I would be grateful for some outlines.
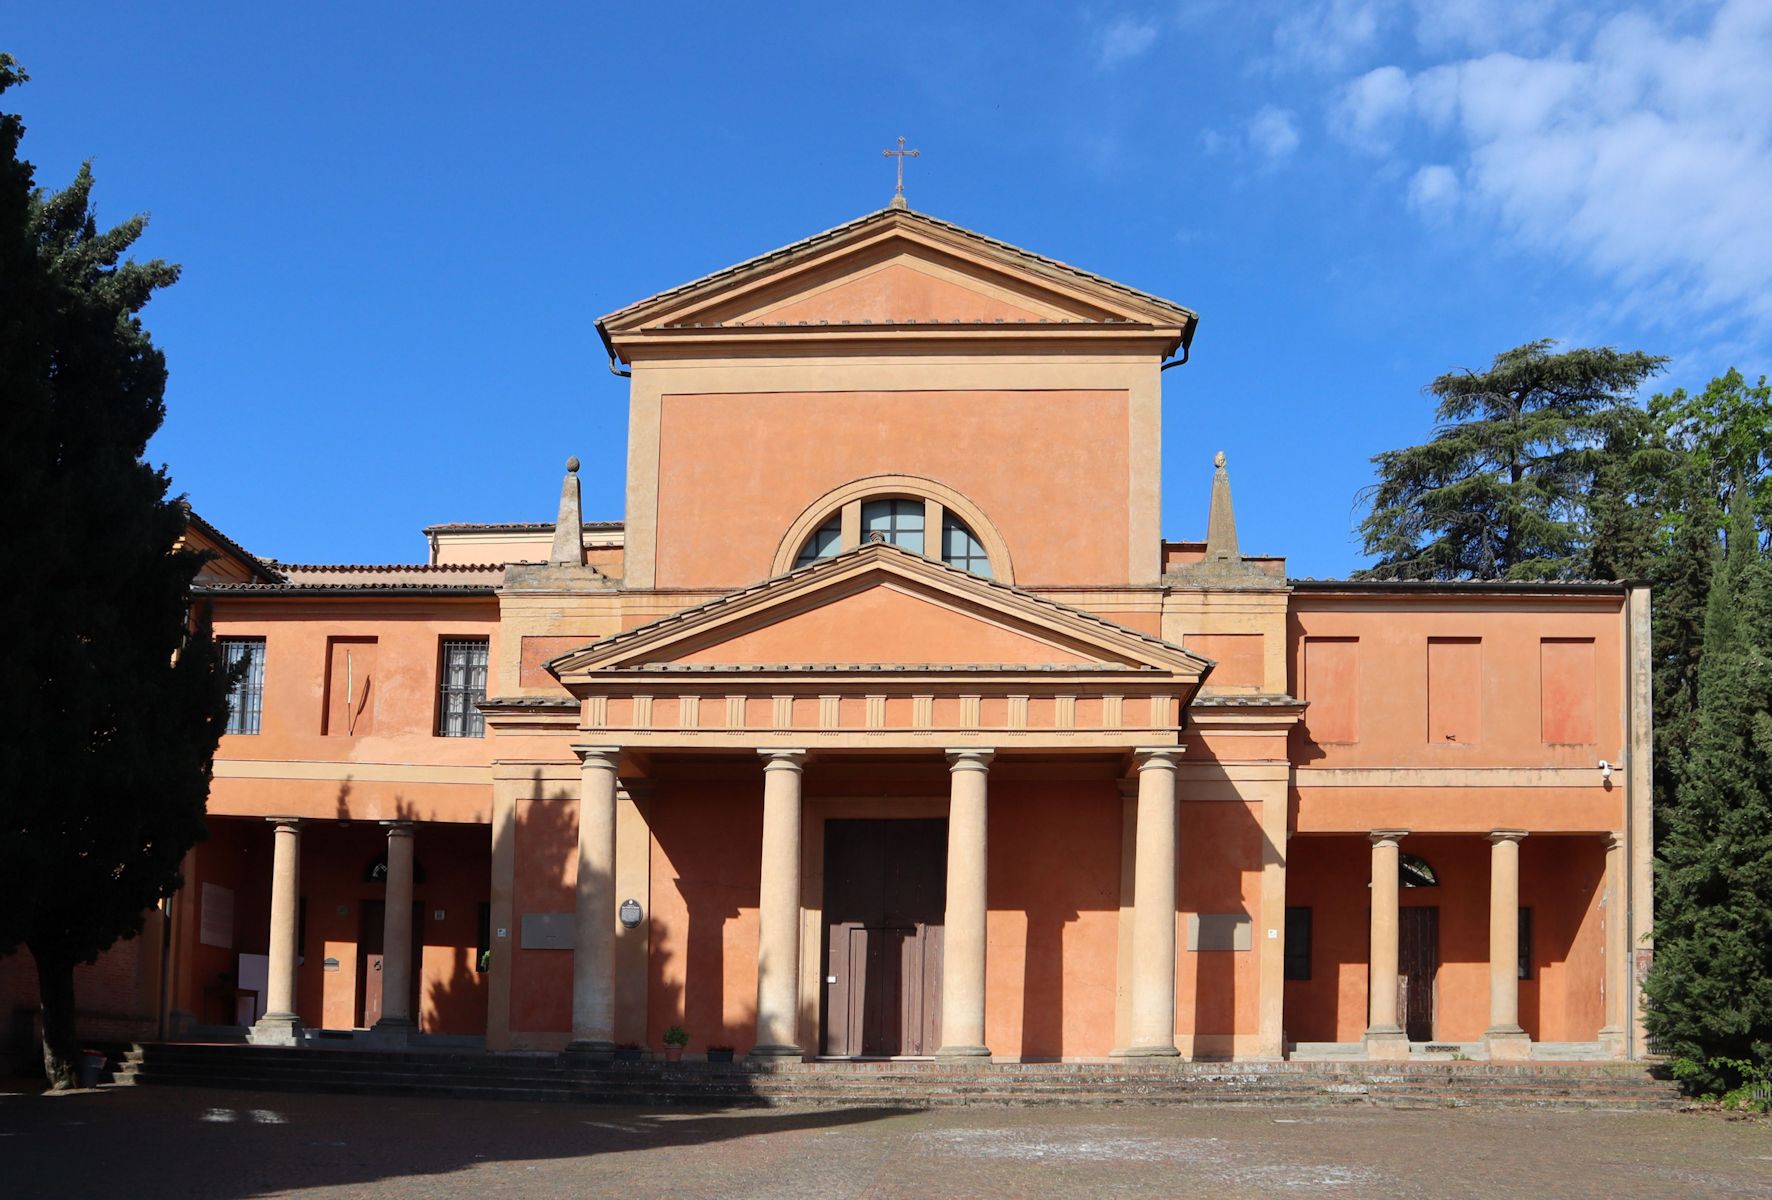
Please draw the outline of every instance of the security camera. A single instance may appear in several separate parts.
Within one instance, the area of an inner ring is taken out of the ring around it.
[[[1601,774],[1602,782],[1609,782],[1611,778],[1614,768],[1614,764],[1603,759],[1598,762],[1598,768]]]

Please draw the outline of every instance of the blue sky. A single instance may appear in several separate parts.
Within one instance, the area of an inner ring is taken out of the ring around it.
[[[1369,456],[1428,434],[1427,380],[1539,336],[1672,354],[1666,385],[1698,385],[1731,365],[1763,373],[1772,341],[1772,1],[1615,6],[1463,0],[1288,0],[1284,3],[751,5],[107,5],[43,1],[12,7],[1,42],[35,77],[4,100],[27,119],[26,153],[50,187],[93,158],[101,220],[152,213],[142,251],[182,263],[185,275],[146,315],[171,364],[168,423],[150,448],[201,512],[257,552],[290,561],[418,561],[428,522],[551,519],[564,457],[584,459],[588,517],[620,517],[626,392],[605,366],[592,322],[622,304],[878,208],[891,196],[891,164],[879,154],[901,132],[923,153],[907,170],[911,206],[1187,304],[1203,316],[1191,364],[1165,374],[1165,536],[1203,535],[1212,451],[1228,452],[1246,551],[1288,554],[1294,575],[1339,575],[1359,565],[1356,492],[1371,479]]]

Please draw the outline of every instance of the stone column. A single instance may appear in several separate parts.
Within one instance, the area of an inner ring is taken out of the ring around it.
[[[1399,954],[1399,921],[1398,910],[1400,841],[1408,831],[1385,830],[1371,832],[1371,919],[1369,971],[1369,1023],[1365,1038],[1367,1053],[1370,1058],[1407,1058],[1409,1051],[1406,1033],[1399,1023],[1397,1005]]]
[[[950,805],[944,930],[941,1045],[937,1055],[947,1058],[989,1058],[991,1053],[985,1041],[985,997],[987,928],[988,770],[995,751],[979,749],[947,750],[950,767]]]
[[[762,849],[760,872],[756,1043],[749,1055],[759,1058],[799,1058],[803,1053],[798,1041],[800,933],[801,915],[802,776],[806,751],[801,749],[759,750],[765,762]]]
[[[1169,747],[1135,751],[1138,782],[1136,821],[1132,963],[1133,985],[1128,1057],[1169,1057],[1179,1055],[1175,1037],[1177,886],[1177,836],[1176,769],[1180,749]]]
[[[1626,1058],[1628,1051],[1627,1038],[1630,990],[1632,984],[1629,954],[1629,914],[1625,898],[1626,876],[1626,841],[1621,832],[1607,835],[1604,882],[1605,964],[1604,985],[1606,1021],[1598,1036],[1608,1056]]]
[[[413,827],[409,821],[383,822],[387,827],[387,871],[385,885],[382,978],[382,1015],[375,1027],[376,1032],[400,1039],[415,1025],[410,1006],[412,971]]]
[[[1522,831],[1494,831],[1488,836],[1492,847],[1491,864],[1489,942],[1490,1024],[1483,1037],[1492,1059],[1524,1059],[1530,1056],[1530,1042],[1519,1022],[1519,869],[1520,841],[1527,835]]]
[[[579,807],[573,979],[572,1030],[568,1053],[611,1055],[614,1047],[614,955],[616,938],[615,837],[618,746],[573,746],[581,761],[581,787]]]
[[[295,989],[298,945],[300,824],[295,818],[271,818],[274,829],[268,975],[265,1013],[258,1019],[249,1034],[251,1043],[265,1045],[297,1045],[300,1040],[301,1022],[295,1010]]]

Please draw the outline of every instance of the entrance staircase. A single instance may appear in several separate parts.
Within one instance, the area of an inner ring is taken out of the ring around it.
[[[1630,1063],[1237,1063],[1141,1062],[952,1064],[924,1061],[733,1064],[639,1062],[569,1063],[552,1054],[425,1050],[385,1051],[155,1043],[135,1046],[115,1076],[117,1086],[192,1086],[234,1089],[584,1102],[646,1106],[746,1107],[839,1106],[917,1109],[953,1105],[1108,1104],[1379,1105],[1391,1107],[1499,1106],[1645,1110],[1680,1108],[1678,1089]]]

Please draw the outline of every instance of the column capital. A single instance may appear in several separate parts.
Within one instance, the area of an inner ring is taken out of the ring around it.
[[[968,770],[987,771],[996,751],[990,748],[967,748],[957,749],[951,748],[944,751],[951,771]]]
[[[278,829],[286,828],[293,829],[299,829],[304,823],[304,819],[292,816],[271,816],[264,819]]]
[[[1152,768],[1161,769],[1174,769],[1185,750],[1181,746],[1137,747],[1132,752],[1135,769],[1139,771]]]
[[[575,744],[571,748],[578,757],[582,767],[591,767],[607,769],[612,771],[616,770],[621,747],[612,745],[597,745]]]
[[[1408,836],[1411,831],[1396,829],[1390,830],[1374,830],[1369,833],[1369,839],[1374,847],[1387,846],[1391,848],[1396,848],[1404,837]]]
[[[415,822],[408,820],[384,820],[379,823],[386,829],[389,837],[403,837],[412,838],[414,831]]]
[[[1494,830],[1487,835],[1487,840],[1492,844],[1498,844],[1504,842],[1518,843],[1528,836],[1528,832],[1521,830]]]
[[[760,748],[757,752],[764,761],[765,770],[792,770],[797,772],[801,770],[809,752],[803,748]]]

